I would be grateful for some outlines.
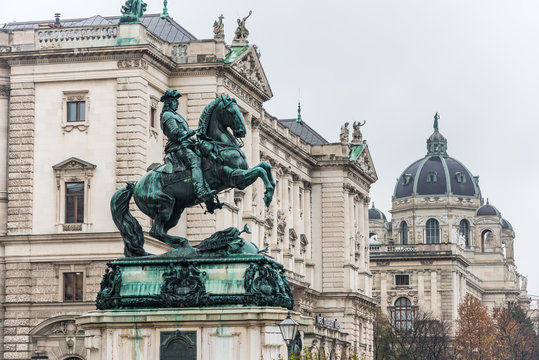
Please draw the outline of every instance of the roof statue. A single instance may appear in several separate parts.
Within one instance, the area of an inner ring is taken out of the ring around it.
[[[437,111],[434,116],[434,124],[433,126],[435,131],[438,131],[438,121],[440,117]]]
[[[146,10],[147,9],[147,5],[144,1],[140,0],[127,0],[124,6],[122,6],[121,11],[122,15],[119,22],[121,24],[133,23],[140,22],[140,19]]]
[[[221,14],[218,18],[218,20],[214,21],[213,28],[214,35],[214,39],[218,41],[224,41],[225,36],[224,33],[224,27],[223,20],[224,16]]]
[[[169,16],[167,7],[168,1],[166,0],[164,0],[163,5],[164,5],[162,15],[161,13],[161,18],[165,18]]]
[[[360,127],[364,126],[366,124],[366,120],[365,119],[363,123],[361,123],[358,121],[354,122],[353,125],[352,139],[351,143],[354,144],[361,144],[363,140],[362,139],[362,134],[360,130]]]
[[[252,12],[252,10],[250,10],[248,15],[241,20],[237,19],[238,26],[235,31],[235,35],[232,44],[234,46],[248,45],[248,41],[247,39],[249,35],[249,32],[245,25],[247,19],[251,16]]]
[[[349,140],[349,131],[348,127],[349,123],[347,121],[345,124],[341,126],[341,131],[339,136],[340,138],[340,142],[344,144],[347,144]]]

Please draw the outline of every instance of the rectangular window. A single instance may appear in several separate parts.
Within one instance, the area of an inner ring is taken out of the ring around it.
[[[67,122],[84,122],[85,120],[85,101],[78,101],[74,102],[67,102]]]
[[[409,275],[396,275],[395,278],[395,282],[396,286],[405,286],[409,285]]]
[[[84,182],[66,182],[65,185],[65,223],[84,223]]]
[[[152,107],[150,113],[150,126],[153,128],[155,128],[156,109],[157,108]]]
[[[63,273],[63,287],[64,301],[83,301],[83,272],[73,272],[69,273]]]

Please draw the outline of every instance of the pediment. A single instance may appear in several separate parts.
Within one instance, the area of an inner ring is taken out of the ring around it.
[[[270,86],[262,66],[259,58],[260,56],[256,50],[256,46],[249,46],[247,50],[244,50],[241,54],[231,61],[231,67],[242,77],[252,85],[261,91],[269,100],[273,95]],[[238,47],[232,47],[232,52],[240,50]]]
[[[96,165],[90,163],[72,156],[71,158],[70,158],[52,166],[54,170],[92,170],[96,168]]]
[[[363,174],[370,178],[375,182],[378,178],[370,152],[368,146],[365,144],[361,144],[359,145],[351,145],[350,151],[350,155],[349,159],[359,167]]]

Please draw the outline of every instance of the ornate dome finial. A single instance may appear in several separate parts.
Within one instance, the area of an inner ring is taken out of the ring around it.
[[[434,122],[433,126],[435,131],[438,132],[438,121],[440,117],[437,111],[434,116]]]

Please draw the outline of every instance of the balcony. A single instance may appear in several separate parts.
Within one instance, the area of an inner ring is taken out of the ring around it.
[[[441,243],[437,244],[419,244],[397,245],[376,245],[370,246],[370,257],[395,256],[407,256],[405,257],[413,256],[434,255],[438,256],[443,255],[464,255],[463,249],[456,244],[450,243]]]

